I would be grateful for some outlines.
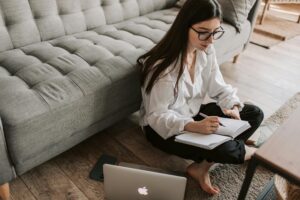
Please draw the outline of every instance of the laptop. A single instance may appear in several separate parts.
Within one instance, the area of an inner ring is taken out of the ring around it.
[[[183,200],[185,195],[186,181],[187,181],[186,177],[159,172],[155,171],[151,171],[133,167],[116,165],[104,164],[103,168],[104,178],[104,185],[105,199],[110,200],[122,200],[126,199],[135,200],[170,200],[168,199],[177,200]]]

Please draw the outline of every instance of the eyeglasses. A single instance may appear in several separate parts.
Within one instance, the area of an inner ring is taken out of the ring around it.
[[[200,31],[195,30],[192,26],[191,29],[197,33],[198,33],[198,39],[202,41],[208,40],[212,35],[213,37],[213,39],[216,40],[221,38],[225,32],[223,28],[220,26],[217,31],[216,29],[214,32]]]

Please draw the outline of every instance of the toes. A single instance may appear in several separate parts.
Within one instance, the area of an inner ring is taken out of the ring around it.
[[[212,187],[219,193],[220,193],[220,189],[218,187],[214,186]]]
[[[210,194],[214,195],[219,193],[221,191],[216,187],[214,187],[206,185],[206,186],[201,187],[204,191]]]
[[[212,187],[211,191],[212,193],[211,194],[215,195],[219,193],[219,190],[217,189],[214,188],[216,187]]]
[[[201,189],[208,193],[214,195],[219,194],[220,193],[220,189],[218,187],[209,185],[201,185],[200,183],[200,187],[203,188]]]
[[[212,187],[205,189],[204,191],[210,194],[214,195],[220,193]]]

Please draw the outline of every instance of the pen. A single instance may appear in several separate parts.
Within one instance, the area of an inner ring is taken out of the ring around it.
[[[199,112],[199,115],[205,118],[208,117],[206,114]],[[219,121],[219,125],[223,126],[224,127],[226,126],[220,122]]]

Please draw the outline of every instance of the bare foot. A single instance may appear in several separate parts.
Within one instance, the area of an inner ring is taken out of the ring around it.
[[[246,152],[244,160],[247,161],[245,160],[250,160],[252,156],[255,152],[257,149],[256,147],[252,147],[247,145],[245,145],[245,150]]]
[[[255,141],[249,139],[245,141],[245,144],[251,146],[255,146]]]
[[[197,163],[193,163],[187,167],[187,173],[198,182],[201,188],[206,192],[213,195],[218,194],[220,191],[218,187],[214,186],[212,186],[210,179],[209,173],[209,169],[213,164],[214,163],[209,163],[206,161],[204,161],[199,164]]]

